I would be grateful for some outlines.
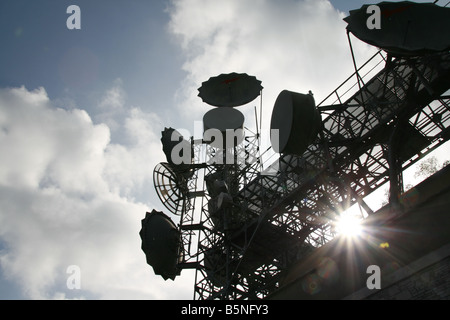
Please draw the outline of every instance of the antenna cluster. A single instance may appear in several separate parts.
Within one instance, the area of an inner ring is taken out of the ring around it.
[[[346,209],[356,203],[369,215],[375,213],[363,199],[385,182],[390,182],[390,205],[396,214],[402,212],[401,196],[403,192],[402,171],[450,139],[450,97],[444,94],[450,89],[450,27],[438,31],[445,36],[427,37],[431,31],[448,23],[416,13],[434,12],[439,17],[448,17],[449,9],[430,4],[403,2],[393,3],[383,2],[378,5],[382,14],[381,29],[366,29],[365,7],[350,12],[347,30],[359,38],[382,49],[360,68],[355,67],[355,73],[317,106],[311,92],[304,94],[283,90],[276,99],[272,112],[270,137],[273,149],[280,157],[263,172],[260,148],[260,134],[246,128],[244,115],[236,108],[249,103],[262,95],[261,81],[244,73],[220,74],[202,83],[198,96],[214,108],[205,113],[203,120],[203,139],[188,139],[172,128],[164,128],[161,140],[166,160],[154,168],[154,184],[158,196],[168,211],[180,219],[177,226],[167,214],[153,210],[143,219],[141,232],[142,248],[155,273],[173,281],[183,268],[196,270],[194,297],[200,299],[264,299],[283,285],[288,268],[334,237],[333,222]],[[416,32],[423,25],[423,32],[412,38],[410,31]]]

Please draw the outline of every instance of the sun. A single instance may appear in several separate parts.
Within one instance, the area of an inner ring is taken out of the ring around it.
[[[361,235],[362,231],[361,218],[357,217],[353,215],[341,215],[337,220],[335,224],[337,234],[346,237],[353,238]]]

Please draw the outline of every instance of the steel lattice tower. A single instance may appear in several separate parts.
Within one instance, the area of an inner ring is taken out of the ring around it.
[[[380,50],[365,63],[325,99],[317,105],[322,120],[319,134],[302,155],[283,154],[263,172],[260,145],[260,132],[255,133],[246,128],[244,142],[230,150],[221,150],[205,144],[200,140],[189,139],[194,155],[189,174],[177,174],[168,163],[155,167],[155,185],[164,185],[163,179],[173,180],[166,185],[175,185],[175,211],[180,213],[179,234],[180,238],[179,269],[192,268],[196,270],[194,299],[262,299],[277,290],[286,270],[316,248],[332,240],[335,235],[333,223],[340,214],[355,203],[369,216],[374,212],[363,199],[388,181],[390,185],[389,204],[393,215],[402,215],[403,171],[450,139],[450,55],[448,51],[418,55],[397,57]],[[231,157],[235,162],[218,164],[210,159]],[[223,181],[223,185],[214,184],[215,180]]]
[[[340,213],[357,202],[369,214],[373,213],[363,199],[387,181],[391,182],[391,204],[397,213],[402,204],[397,201],[402,191],[401,173],[430,152],[448,140],[450,123],[450,97],[443,94],[448,90],[450,81],[450,54],[446,53],[408,59],[392,59],[380,51],[318,106],[323,118],[323,131],[302,157],[289,155],[283,156],[273,165],[279,169],[276,175],[260,175],[258,162],[239,168],[227,168],[234,173],[228,175],[229,179],[240,182],[233,195],[245,216],[240,229],[230,232],[214,226],[208,205],[208,194],[203,198],[200,222],[192,222],[192,215],[183,221],[181,228],[187,236],[198,231],[198,246],[196,254],[186,254],[196,258],[197,273],[194,296],[199,299],[252,299],[263,298],[276,289],[284,270],[313,249],[326,243],[334,237],[332,223]],[[385,66],[365,83],[364,70],[370,67],[372,74],[377,66]],[[205,176],[226,170],[222,168],[205,167]],[[249,140],[246,148],[255,148],[255,140]],[[358,87],[356,93],[350,94],[347,89]]]

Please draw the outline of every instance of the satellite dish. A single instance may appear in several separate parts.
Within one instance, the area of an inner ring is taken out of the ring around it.
[[[190,141],[185,140],[183,136],[176,130],[172,128],[165,128],[161,133],[162,135],[161,140],[163,147],[163,151],[166,156],[167,162],[171,164],[171,165],[177,173],[181,173],[186,176],[189,176],[189,171],[191,171],[191,165],[194,155],[193,147]],[[179,159],[172,159],[173,155],[177,156]],[[175,147],[176,149],[174,153]]]
[[[430,3],[416,3],[408,1],[400,2],[382,2],[377,5],[380,9],[380,28],[369,29],[367,22],[371,15],[366,12],[369,5],[364,5],[359,9],[350,11],[350,15],[344,19],[348,23],[347,30],[352,33],[361,40],[367,43],[378,47],[393,55],[413,55],[444,51],[450,49],[450,8],[443,7]]]
[[[176,215],[179,215],[190,207],[189,197],[187,197],[188,192],[187,181],[182,175],[177,175],[172,168],[170,164],[166,163],[160,163],[154,167],[153,178],[155,189],[159,198],[166,208],[172,213]]]
[[[271,139],[272,147],[277,153],[292,154],[300,156],[315,139],[321,128],[321,117],[319,112],[315,105],[315,102],[312,94],[302,94],[284,90],[277,97],[273,110],[271,120]],[[278,134],[275,134],[274,130],[277,130]]]
[[[174,280],[176,276],[180,274],[180,270],[177,264],[181,262],[180,248],[181,250],[180,237],[180,233],[171,219],[163,213],[154,210],[150,213],[147,212],[145,217],[142,221],[142,228],[139,233],[142,241],[141,247],[146,256],[147,263],[152,266],[156,275],[161,275],[165,280],[170,279]]]
[[[218,148],[233,147],[241,143],[244,138],[244,133],[243,128],[245,119],[243,114],[239,111],[233,108],[216,108],[208,111],[203,117],[204,131],[204,137],[209,139],[212,134],[216,139],[219,135],[223,141],[214,140],[209,144],[212,146]],[[227,141],[233,137],[234,141]],[[213,130],[209,131],[210,129],[214,129],[218,131]]]
[[[208,80],[202,83],[202,86],[198,89],[199,93],[198,96],[201,97],[204,102],[213,106],[220,107],[233,107],[246,104],[252,101],[259,96],[262,89],[261,81],[257,80],[255,76],[250,76],[245,73],[240,74],[238,73],[232,73],[228,74],[222,74],[216,77],[212,77]]]

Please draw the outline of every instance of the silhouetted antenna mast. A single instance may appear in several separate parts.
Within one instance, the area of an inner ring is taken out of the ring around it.
[[[334,223],[345,210],[358,203],[362,215],[376,214],[363,199],[386,182],[390,182],[390,209],[393,216],[402,214],[404,198],[402,172],[450,139],[450,52],[450,9],[431,4],[407,2],[380,2],[382,29],[368,30],[366,5],[350,12],[350,16],[344,19],[348,23],[347,31],[362,40],[381,49],[360,67],[354,63],[355,73],[317,105],[311,91],[305,94],[284,90],[278,96],[273,107],[270,126],[270,138],[273,150],[279,155],[273,163],[263,165],[259,148],[259,137],[262,133],[262,102],[261,98],[259,125],[255,106],[256,134],[246,127],[244,116],[236,107],[248,104],[262,94],[261,81],[244,73],[220,74],[202,83],[198,95],[206,103],[215,107],[204,114],[203,121],[203,138],[199,140],[183,136],[171,128],[165,128],[161,139],[166,160],[154,168],[154,184],[158,196],[169,212],[179,218],[178,226],[165,214],[154,210],[142,220],[142,248],[155,273],[172,281],[184,269],[195,269],[194,299],[265,299],[283,286],[285,272],[312,251],[333,239],[335,235]],[[349,37],[352,59],[354,54]]]

